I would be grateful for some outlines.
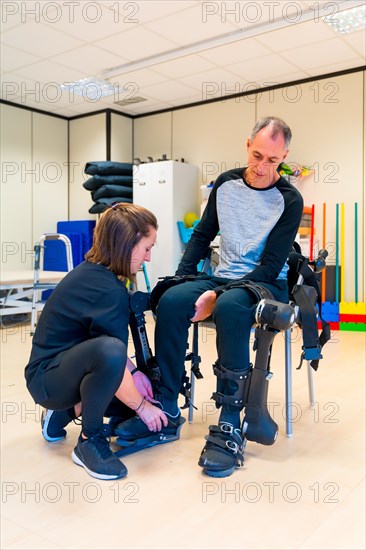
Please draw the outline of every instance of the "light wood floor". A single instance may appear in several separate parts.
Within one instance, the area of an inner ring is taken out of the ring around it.
[[[2,511],[1,516],[2,548],[87,549],[365,549],[365,424],[365,333],[336,332],[324,349],[324,357],[318,372],[314,373],[316,405],[312,411],[308,406],[306,368],[295,371],[302,343],[294,336],[293,400],[296,417],[293,438],[286,438],[284,415],[284,347],[282,335],[278,335],[274,347],[269,401],[280,428],[278,440],[271,448],[248,442],[245,465],[230,477],[220,480],[203,476],[197,462],[209,424],[218,420],[209,397],[215,385],[210,364],[215,360],[215,336],[210,329],[202,329],[200,350],[205,378],[197,383],[196,404],[198,408],[192,425],[184,424],[180,441],[150,449],[122,459],[130,471],[127,479],[111,482],[95,480],[72,462],[70,456],[79,432],[79,428],[72,423],[65,441],[49,444],[43,440],[40,430],[40,409],[34,406],[24,384],[23,370],[28,358],[31,342],[28,326],[2,329],[1,385],[2,397],[1,439],[2,447]],[[153,321],[149,318],[148,324],[150,335]]]

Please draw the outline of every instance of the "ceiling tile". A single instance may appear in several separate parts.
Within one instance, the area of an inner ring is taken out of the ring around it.
[[[121,88],[119,91],[112,95],[103,97],[100,98],[100,102],[104,103],[108,108],[120,108],[124,109],[124,106],[117,105],[117,101],[130,100],[136,97],[140,97],[141,95],[139,88],[130,87],[126,87],[125,89]]]
[[[127,59],[116,55],[103,49],[90,45],[85,45],[59,55],[52,58],[52,62],[58,63],[75,69],[83,68],[83,72],[88,74],[91,76],[95,76],[112,66],[115,66],[127,62]]]
[[[78,110],[77,114],[86,114],[98,111],[102,111],[109,107],[109,106],[105,104],[102,101],[92,102],[83,101],[78,104],[77,112]],[[70,106],[70,108],[72,108],[73,109],[74,108]]]
[[[0,21],[1,33],[2,33],[18,25],[23,25],[31,21],[39,21],[50,13],[55,10],[55,6],[52,7],[48,1],[46,7],[38,0],[27,0],[25,1],[1,2],[1,16]],[[54,1],[52,4],[56,4]]]
[[[8,10],[10,11],[2,10],[1,23],[0,25],[1,33],[2,34],[12,28],[22,24],[22,18],[20,10],[16,11],[16,6],[14,2],[13,7],[14,11]]]
[[[294,72],[298,73],[299,67],[290,63],[278,55],[272,55],[268,55],[255,60],[248,60],[244,62],[226,66],[227,69],[240,76],[245,75],[246,79],[250,78],[250,83],[255,83],[264,84],[266,80],[276,83],[278,75],[286,75]]]
[[[50,109],[49,113],[50,112],[69,118],[76,116],[80,113],[78,109],[72,109],[66,106],[67,107],[59,107],[56,109]]]
[[[331,29],[320,20],[319,22],[310,21],[305,23],[292,25],[288,27],[263,34],[257,37],[258,41],[265,46],[275,52],[279,52],[307,45],[311,45],[315,42],[334,38],[334,34]]]
[[[321,19],[316,20],[316,11],[321,7],[345,9],[350,1],[311,0],[255,2],[236,2],[163,1],[147,0],[132,2],[112,0],[99,0],[95,2],[78,2],[26,0],[21,2],[7,2],[1,18],[2,42],[2,99],[69,116],[110,108],[134,114],[144,113],[245,92],[273,84],[281,84],[362,66],[365,62],[366,34],[362,31],[346,36],[337,36]],[[106,98],[91,99],[60,91],[56,84],[99,75],[112,68],[173,50],[178,58],[110,78],[111,83],[119,83],[118,93]],[[204,50],[196,54],[179,57],[179,46],[185,46],[234,32],[241,28],[251,30],[255,27],[261,34],[222,46]],[[147,101],[123,107],[117,106],[113,101],[139,94],[148,97]],[[286,28],[275,30],[276,20],[265,34],[259,25],[269,20],[270,16],[288,24]],[[294,20],[311,9],[315,15],[310,22],[293,24]]]
[[[3,73],[1,79],[1,85],[2,99],[6,101],[14,101],[17,97],[21,98],[21,103],[26,104],[26,98],[31,96],[38,97],[40,103],[41,99],[41,86],[33,80],[22,77],[17,74],[13,73]]]
[[[284,84],[295,83],[304,79],[309,78],[308,72],[300,71],[293,71],[293,72],[280,75],[276,75],[276,77],[271,79],[266,79],[266,81],[260,83],[260,88],[264,88],[278,85],[279,84]]]
[[[237,28],[250,30],[255,26],[271,24],[278,20],[282,21],[286,20],[289,24],[300,20],[306,8],[303,7],[299,1],[295,2],[276,1],[272,0],[266,1],[234,1],[216,2],[207,2],[206,12],[208,20],[216,15],[223,22],[228,22],[237,26]]]
[[[359,31],[342,37],[346,44],[348,44],[356,52],[362,57],[364,62],[366,62],[366,32],[365,30]]]
[[[169,15],[173,13],[177,13],[201,3],[196,1],[186,1],[182,0],[176,1],[162,1],[140,0],[137,2],[128,2],[123,1],[118,3],[115,1],[103,2],[103,6],[115,12],[117,8],[122,16],[124,24],[129,25],[135,21],[142,25],[146,23]]]
[[[158,84],[152,86],[148,86],[141,89],[141,95],[143,96],[147,95],[148,97],[158,99],[164,101],[169,101],[177,98],[184,97],[191,95],[195,90],[188,86],[178,81],[172,81],[168,81]]]
[[[202,101],[201,96],[201,95],[198,91],[196,94],[188,96],[183,98],[172,100],[171,103],[173,106],[177,106],[188,105]]]
[[[129,85],[129,83],[135,83],[138,88],[155,84],[168,80],[166,79],[168,78],[148,68],[129,72],[119,76],[114,76],[109,79],[111,82],[116,83],[123,87]]]
[[[204,59],[198,55],[190,55],[171,61],[154,65],[154,71],[162,74],[165,76],[173,79],[182,77],[189,74],[193,74],[207,70],[214,67],[212,63]]]
[[[309,68],[307,71],[310,76],[320,76],[326,74],[340,71],[348,69],[351,61],[352,66],[356,67],[361,66],[358,58],[354,59],[344,61],[340,61],[336,63],[330,63],[325,65]]]
[[[59,54],[63,52],[77,47],[83,44],[82,40],[69,36],[65,36],[65,34],[57,30],[41,23],[35,21],[31,21],[23,25],[15,27],[6,32],[2,36],[2,42],[10,46],[12,45],[19,49],[43,58]]]
[[[42,110],[51,111],[57,108],[66,107],[77,110],[80,103],[84,102],[83,97],[62,90],[54,83],[45,83],[29,79],[14,73],[7,73],[2,76],[2,99],[8,101],[14,101],[19,104],[26,106],[32,106]],[[21,100],[15,100],[16,96]]]
[[[181,46],[194,43],[203,40],[232,32],[237,28],[234,24],[227,22],[222,22],[219,16],[208,17],[205,23],[204,18],[202,4],[195,7],[182,11],[177,16],[173,15],[162,18],[146,25],[146,27],[168,38]]]
[[[56,2],[52,1],[47,3],[49,7],[46,15],[43,8],[43,16],[40,21],[51,28],[56,28],[60,31],[89,43],[131,28],[133,24],[131,20],[127,21],[129,14],[132,13],[135,2],[129,2],[132,9],[123,12],[122,5],[119,10],[118,2],[107,2],[101,1],[85,2],[76,2],[72,1],[68,2],[60,1]],[[127,8],[128,2],[122,2],[123,6]]]
[[[45,104],[43,100],[41,102],[39,99],[39,95],[35,94],[30,95],[25,96],[23,95],[19,98],[15,98],[11,101],[22,108],[26,107],[31,109],[44,111],[46,112],[50,112],[54,106],[53,104]]]
[[[312,68],[334,63],[353,59],[355,58],[355,52],[345,43],[337,38],[321,42],[297,48],[293,48],[286,51],[281,52],[281,55],[289,61],[306,70]]]
[[[124,74],[120,76],[115,76],[109,79],[109,81],[118,85],[122,95],[125,90],[125,93],[132,93],[135,95],[140,95],[140,89],[146,86],[151,86],[160,82],[164,82],[168,80],[166,77],[153,71],[150,69],[143,69],[136,71],[132,71],[129,73]]]
[[[56,82],[59,84],[76,81],[76,80],[90,76],[85,72],[81,72],[71,68],[60,65],[48,60],[44,60],[22,68],[16,71],[18,75],[44,83]]]
[[[200,53],[200,56],[218,65],[222,65],[224,66],[249,59],[253,59],[259,57],[269,54],[270,50],[261,44],[254,38],[249,38],[238,41],[234,43],[228,44],[218,47],[209,49]]]
[[[196,88],[200,95],[197,101],[203,101],[223,97],[230,95],[242,93],[248,91],[246,78],[234,74],[222,68],[218,67],[218,68],[195,75],[190,75],[184,78],[184,82],[194,88]]]
[[[26,52],[10,47],[5,44],[2,44],[0,49],[1,61],[1,67],[2,71],[10,72],[15,70],[19,68],[33,63],[40,60],[40,58]]]
[[[119,55],[121,55],[125,58],[133,61],[161,53],[176,48],[176,44],[143,27],[139,27],[120,33],[103,40],[96,41],[94,45],[100,47]]]
[[[148,113],[171,108],[171,103],[165,102],[156,102],[156,100],[149,100],[145,102],[137,105],[132,105],[123,107],[123,111],[128,114],[135,115],[137,114]]]

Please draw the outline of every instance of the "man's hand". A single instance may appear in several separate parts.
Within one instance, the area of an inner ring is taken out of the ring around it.
[[[209,290],[203,293],[198,299],[195,304],[195,314],[191,320],[193,322],[201,321],[205,319],[210,316],[214,309],[216,304],[216,295],[214,291]]]

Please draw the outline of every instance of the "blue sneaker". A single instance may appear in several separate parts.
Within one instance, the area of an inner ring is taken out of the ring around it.
[[[78,465],[83,467],[92,477],[103,480],[107,480],[123,478],[127,475],[127,469],[123,463],[113,454],[110,448],[108,438],[101,432],[85,440],[80,435],[77,444],[72,453],[72,460]]]
[[[72,420],[72,419],[66,410],[57,410],[45,409],[42,411],[41,422],[42,430],[42,434],[45,440],[49,442],[52,442],[64,439],[67,433],[64,427],[68,425]]]

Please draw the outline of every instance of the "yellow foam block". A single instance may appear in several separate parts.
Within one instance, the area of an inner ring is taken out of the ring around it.
[[[354,303],[356,302],[349,302],[351,303],[344,302],[340,302],[340,308],[339,310],[340,314],[347,314],[366,315],[366,303],[362,302]]]

